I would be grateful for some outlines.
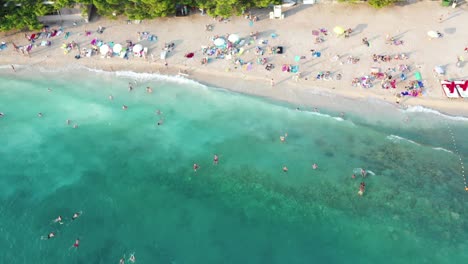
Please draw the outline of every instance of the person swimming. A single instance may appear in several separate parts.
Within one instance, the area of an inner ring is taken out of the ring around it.
[[[362,169],[361,168],[361,173],[362,177],[366,177],[367,173],[366,170]]]
[[[315,162],[312,166],[312,167],[314,170],[318,168],[318,166]]]
[[[4,117],[6,115],[2,112],[0,112],[0,117]]]
[[[109,100],[113,100],[113,96],[111,95],[109,95],[108,98]]]
[[[38,114],[39,119],[40,118],[44,116],[43,115],[40,111]]]
[[[363,182],[361,182],[358,194],[361,196],[364,194],[365,190],[365,183]]]
[[[75,244],[74,242],[73,247],[78,248],[79,246],[80,239],[79,241],[78,237],[75,241]]]
[[[152,93],[153,91],[151,87],[147,87],[146,90],[147,93]]]
[[[161,115],[163,113],[158,109],[157,108],[156,113],[157,115]]]
[[[125,256],[119,260],[119,264],[125,264]]]
[[[158,126],[162,125],[164,122],[163,118],[162,120],[161,118],[157,123]]]
[[[356,177],[354,173],[352,176],[352,179],[355,179]]]
[[[55,237],[55,233],[53,232],[50,233],[46,236],[41,236],[42,241],[43,240],[47,240]]]
[[[78,126],[79,125],[75,124],[74,123],[73,128],[78,128]]]
[[[129,83],[128,90],[130,93],[133,89],[133,87],[131,83]]]
[[[130,254],[129,260],[130,262],[135,263],[136,262],[136,258],[135,258],[134,254]]]
[[[219,160],[218,154],[217,156],[215,153],[213,160],[213,162],[216,166],[218,164]]]
[[[66,122],[67,125],[70,125],[71,121],[70,119],[67,119]]]
[[[284,136],[280,136],[280,140],[281,142],[285,142],[285,137]]]
[[[127,110],[128,108],[128,106],[124,105],[122,107],[123,110]]]
[[[57,222],[61,224],[64,224],[62,222],[62,218],[63,217],[59,216],[55,219],[54,218],[54,223],[58,223]]]
[[[194,172],[198,172],[196,171],[201,167],[197,164],[195,163],[194,162],[193,167]]]
[[[82,212],[75,212],[72,217],[72,220],[74,220],[78,218],[80,215],[81,217]]]
[[[285,166],[283,166],[283,172],[288,172],[288,168]]]

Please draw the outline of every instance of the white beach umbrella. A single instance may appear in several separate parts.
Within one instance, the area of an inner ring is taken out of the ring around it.
[[[143,50],[143,46],[140,44],[135,44],[137,45],[133,46],[133,52],[136,52],[137,53],[142,51]]]
[[[239,41],[240,39],[239,35],[235,34],[231,34],[230,36],[229,34],[228,41],[229,41],[233,43],[235,43]]]
[[[427,34],[429,37],[434,38],[438,38],[438,33],[435,31],[428,31]]]
[[[100,48],[100,53],[103,54],[107,54],[109,50],[110,49],[108,45],[102,45]]]
[[[122,49],[123,48],[121,44],[115,44],[113,47],[113,52],[116,53],[120,53]]]
[[[226,41],[222,38],[218,38],[214,40],[214,44],[217,46],[221,46],[225,45]]]
[[[439,74],[444,74],[445,72],[445,70],[440,66],[436,66],[434,69],[434,71],[438,73]]]

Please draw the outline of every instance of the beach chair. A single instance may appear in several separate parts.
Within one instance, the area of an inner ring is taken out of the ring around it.
[[[442,80],[444,81],[441,81],[442,88],[445,94],[448,98],[458,98],[460,97],[457,91],[457,89],[455,89],[455,84],[456,83],[452,82],[446,80]]]
[[[456,89],[462,98],[468,98],[468,80],[460,80],[458,81],[454,81],[454,84]]]
[[[284,14],[282,14],[282,6],[280,5],[275,5],[273,8],[273,12],[270,12],[269,14],[269,18],[272,19],[284,19]]]

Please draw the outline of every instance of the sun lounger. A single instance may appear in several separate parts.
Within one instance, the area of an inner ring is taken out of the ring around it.
[[[468,80],[464,80],[462,81],[454,81],[454,84],[456,89],[460,95],[460,96],[464,98],[468,98]]]
[[[455,88],[455,84],[452,82],[446,80],[442,80],[444,81],[441,81],[442,88],[445,94],[448,98],[459,98],[459,95],[456,89]]]

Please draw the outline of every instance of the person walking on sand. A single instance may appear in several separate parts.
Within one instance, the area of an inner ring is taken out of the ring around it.
[[[273,77],[270,82],[271,86],[273,87],[275,84]]]

